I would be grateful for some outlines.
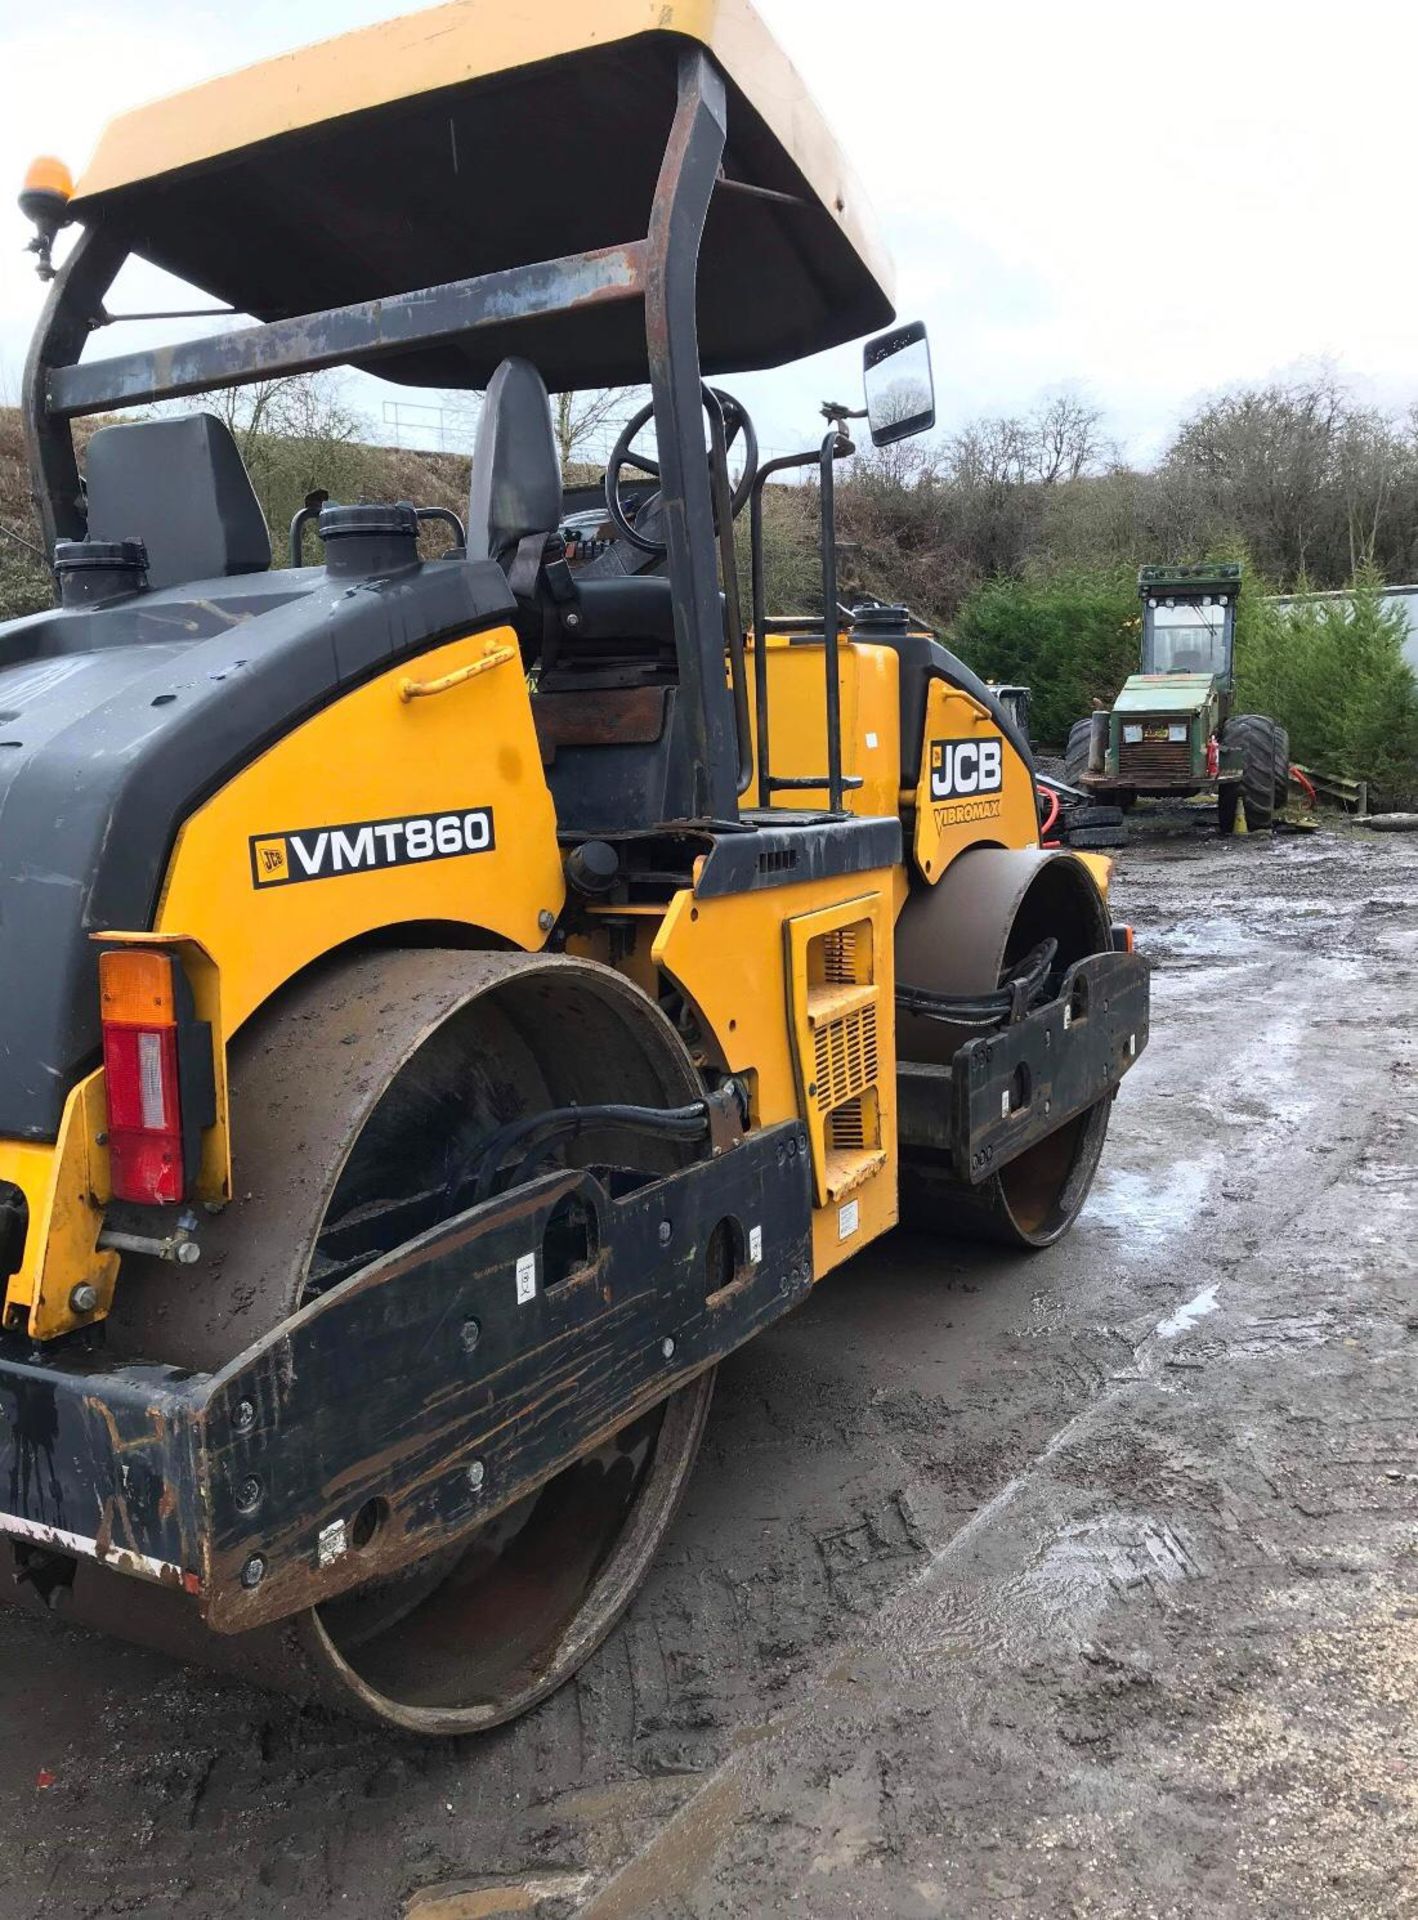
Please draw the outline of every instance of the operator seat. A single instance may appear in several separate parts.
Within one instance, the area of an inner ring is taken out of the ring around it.
[[[89,441],[85,459],[88,538],[102,541],[142,540],[148,555],[147,575],[151,589],[267,570],[272,551],[264,516],[231,431],[215,414],[201,413],[109,426],[98,430]]]
[[[562,830],[593,832],[639,831],[688,813],[683,756],[673,751],[677,666],[673,602],[668,578],[643,575],[583,581],[573,574],[556,534],[563,512],[562,477],[547,390],[537,369],[526,359],[508,358],[499,365],[486,391],[473,457],[467,530],[468,559],[493,561],[502,568],[519,606],[516,623],[528,665],[538,667],[532,711]]]
[[[562,474],[547,390],[537,369],[526,359],[508,358],[499,365],[487,389],[473,453],[467,526],[467,557],[495,561],[505,572],[517,598],[529,600],[535,593],[546,544],[561,520],[563,491]]]
[[[563,512],[563,482],[547,390],[534,364],[514,356],[501,362],[487,389],[473,454],[466,547],[470,559],[493,559],[504,571],[522,612],[518,630],[530,654],[539,657],[542,687],[622,687],[671,684],[677,678],[673,598],[667,577],[631,575],[584,580],[573,574],[555,537]]]

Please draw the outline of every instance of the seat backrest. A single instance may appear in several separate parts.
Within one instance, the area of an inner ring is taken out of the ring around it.
[[[562,515],[562,476],[547,390],[537,369],[527,360],[513,357],[502,361],[487,388],[473,455],[467,533],[468,558],[495,560],[508,571],[520,543],[530,537],[546,538],[556,531]]]
[[[272,553],[264,516],[229,428],[213,414],[196,413],[102,428],[89,441],[85,457],[89,538],[97,540],[141,539],[147,549],[149,585],[155,587],[266,570]]]

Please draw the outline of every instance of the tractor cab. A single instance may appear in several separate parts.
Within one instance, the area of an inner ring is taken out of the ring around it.
[[[1233,652],[1235,611],[1239,588],[1240,566],[1225,565],[1213,568],[1177,568],[1143,567],[1139,573],[1139,592],[1142,605],[1141,674],[1145,676],[1183,674],[1208,676],[1221,688],[1229,690],[1233,682]]]
[[[1139,672],[1129,677],[1109,709],[1101,708],[1072,725],[1065,761],[1068,779],[1095,797],[1129,808],[1142,796],[1178,803],[1200,795],[1214,798],[1221,832],[1271,826],[1286,804],[1289,785],[1288,737],[1269,716],[1234,714],[1234,640],[1241,576],[1239,563],[1140,567],[1138,585],[1142,612]]]

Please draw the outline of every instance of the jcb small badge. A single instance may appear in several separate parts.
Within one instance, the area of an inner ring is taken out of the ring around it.
[[[252,836],[250,845],[253,885],[264,888],[488,852],[495,848],[493,814],[489,807]]]
[[[933,800],[942,801],[1000,792],[1003,784],[1002,742],[999,736],[954,740],[938,740],[931,743],[931,795]]]

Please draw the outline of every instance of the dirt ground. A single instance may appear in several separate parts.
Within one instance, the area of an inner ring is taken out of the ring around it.
[[[0,1616],[0,1916],[326,1916],[460,1920],[501,1913],[708,1920],[708,1915],[1114,1917],[1418,1916],[1418,1307],[1414,1247],[1418,1208],[1418,840],[1350,831],[1219,843],[1188,823],[1137,838],[1122,858],[1116,897],[1155,962],[1153,1042],[1118,1101],[1099,1185],[1067,1244],[1028,1261],[895,1237],[825,1283],[803,1309],[726,1364],[691,1494],[655,1574],[624,1624],[576,1681],[514,1728],[451,1747],[410,1744],[29,1617]]]

